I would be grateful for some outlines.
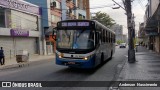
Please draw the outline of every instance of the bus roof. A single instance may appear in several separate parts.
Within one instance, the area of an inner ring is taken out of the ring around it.
[[[102,24],[96,20],[88,20],[84,19],[86,20],[74,19],[72,20],[64,20],[57,22],[60,23],[58,22],[63,22],[76,21],[91,21],[95,22],[95,25],[99,25],[99,26],[104,28],[114,34],[116,33],[110,29]]]
[[[110,29],[102,24],[96,20],[89,20],[92,21],[97,22],[95,23],[102,27],[106,29],[112,33],[115,34],[115,32]]]

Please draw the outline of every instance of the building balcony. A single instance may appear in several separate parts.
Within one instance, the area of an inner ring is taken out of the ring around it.
[[[58,9],[55,8],[51,10],[51,14],[54,15],[58,16],[59,17],[63,16],[62,15],[62,11]]]
[[[66,0],[66,6],[70,8],[74,8],[76,5],[75,6],[74,2],[71,1],[73,0]]]

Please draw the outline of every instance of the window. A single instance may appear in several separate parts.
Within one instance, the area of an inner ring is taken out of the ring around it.
[[[95,40],[96,44],[99,44],[100,42],[99,38],[100,40],[99,32],[96,32],[96,42]]]
[[[106,30],[106,42],[108,42],[108,35],[107,34],[108,32]]]
[[[102,42],[105,42],[105,36],[103,28],[102,31]]]
[[[77,3],[79,8],[82,9],[83,9],[83,0],[78,0]]]
[[[110,39],[111,35],[110,37],[110,32],[108,32],[109,38],[108,37],[109,41],[109,44],[111,42]]]
[[[82,15],[80,13],[78,16],[78,19],[83,19]]]
[[[0,27],[5,27],[5,9],[4,8],[0,8]]]
[[[60,2],[55,0],[51,0],[51,3],[55,2],[56,3],[55,8],[56,8],[60,9],[61,7]]]
[[[112,40],[113,37],[112,32],[111,34],[111,44],[113,41],[112,42],[113,39]]]

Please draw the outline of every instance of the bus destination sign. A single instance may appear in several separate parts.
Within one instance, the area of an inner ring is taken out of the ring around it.
[[[62,27],[66,27],[77,26],[89,26],[90,24],[89,23],[91,22],[62,22],[61,25]]]

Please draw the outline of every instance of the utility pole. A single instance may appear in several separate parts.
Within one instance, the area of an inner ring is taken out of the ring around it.
[[[132,20],[133,22],[132,18],[133,20],[132,16],[131,5],[131,0],[125,0],[125,4],[127,15],[127,20],[128,34],[129,50],[128,51],[128,62],[130,63],[134,63],[135,61],[135,56],[134,43],[134,39],[135,35],[134,32],[135,34],[134,30]]]

